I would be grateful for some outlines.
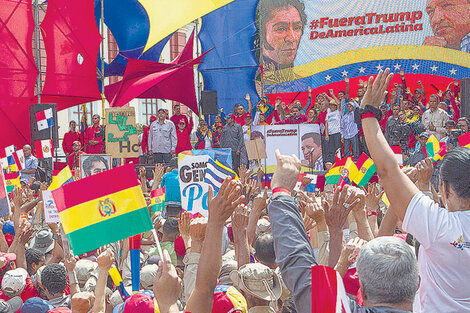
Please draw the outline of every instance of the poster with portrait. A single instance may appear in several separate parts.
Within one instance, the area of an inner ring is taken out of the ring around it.
[[[300,160],[302,164],[302,172],[323,171],[323,164],[320,131],[319,126],[314,124],[298,124],[296,125],[275,125],[253,126],[251,132],[251,139],[261,139],[265,141],[267,158],[260,160],[265,173],[272,174],[276,168],[277,162],[275,155],[276,148],[279,149],[280,153],[286,155],[296,155]]]
[[[131,107],[120,107],[116,108],[109,108],[105,109],[105,117],[106,131],[105,136],[106,152],[111,154],[115,158],[134,158],[138,157],[138,152],[139,148],[138,143],[138,137],[136,125],[135,108]]]
[[[337,0],[320,1],[312,0],[259,0],[256,17],[260,44],[259,64],[263,66],[263,83],[266,93],[289,93],[306,91],[309,86],[314,89],[323,86],[338,83],[337,88],[345,88],[344,79],[365,80],[368,76],[376,74],[382,69],[389,68],[397,74],[401,69],[406,73],[414,74],[413,82],[431,80],[436,81],[436,76],[445,77],[444,81],[437,79],[436,84],[447,84],[454,79],[459,79],[470,76],[470,2],[465,0],[401,0],[371,0],[362,2]]]
[[[80,178],[82,178],[103,172],[112,168],[112,155],[108,154],[83,154],[79,156],[80,172]]]

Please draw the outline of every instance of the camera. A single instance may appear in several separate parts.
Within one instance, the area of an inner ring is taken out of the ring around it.
[[[449,143],[453,145],[453,147],[455,147],[459,146],[458,137],[465,133],[464,132],[464,131],[460,129],[453,129],[450,134],[449,137]]]
[[[95,138],[100,138],[104,140],[105,138],[105,129],[102,125],[97,133],[96,131],[95,134]]]

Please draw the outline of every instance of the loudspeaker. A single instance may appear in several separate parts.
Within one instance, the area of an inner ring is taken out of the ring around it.
[[[39,140],[53,139],[55,149],[59,147],[58,133],[58,129],[57,108],[56,104],[46,104],[40,103],[42,104],[32,104],[30,107],[30,115],[31,137],[31,142],[33,143]],[[42,115],[40,112],[44,111],[49,109],[53,110],[52,111],[52,120],[53,126],[40,130],[38,128],[37,115]]]
[[[213,91],[207,90],[209,91],[202,91],[201,96],[201,103],[202,111],[203,115],[214,115],[218,114],[217,109],[217,91]]]
[[[461,92],[461,116],[464,116],[468,118],[470,117],[470,78],[465,78],[460,80]]]

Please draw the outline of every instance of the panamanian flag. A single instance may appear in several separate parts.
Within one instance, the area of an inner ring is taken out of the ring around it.
[[[47,109],[42,111],[36,112],[36,118],[38,130],[40,131],[54,126],[53,114],[52,108]]]

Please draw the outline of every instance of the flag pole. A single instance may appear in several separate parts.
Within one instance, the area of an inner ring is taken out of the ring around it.
[[[162,262],[164,261],[162,249],[155,229],[154,227],[152,230],[152,233],[154,237],[157,247],[157,248],[162,260]]]

